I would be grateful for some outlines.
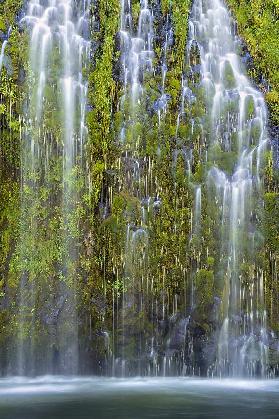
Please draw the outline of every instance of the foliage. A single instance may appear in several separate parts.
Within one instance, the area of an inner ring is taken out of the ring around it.
[[[17,307],[18,290],[23,277],[28,277],[31,285],[36,283],[39,297],[35,303],[28,294],[28,325],[32,322],[34,309],[39,315],[35,326],[39,336],[41,326],[50,331],[41,309],[45,294],[55,301],[65,287],[77,286],[78,301],[79,332],[87,352],[99,351],[104,357],[108,356],[102,336],[103,331],[119,326],[119,336],[113,337],[115,348],[124,337],[121,322],[124,316],[131,339],[125,338],[125,353],[138,357],[137,338],[148,340],[159,323],[179,312],[190,314],[192,293],[195,293],[194,318],[206,332],[211,322],[209,314],[213,309],[215,295],[222,295],[223,271],[215,269],[222,257],[220,246],[220,221],[217,217],[219,205],[206,194],[206,174],[212,163],[231,174],[235,165],[236,150],[224,153],[220,145],[208,146],[205,141],[210,129],[203,90],[186,65],[188,20],[191,0],[161,0],[161,10],[155,16],[154,72],[144,74],[144,93],[137,106],[135,122],[131,116],[128,100],[123,106],[125,112],[120,111],[120,103],[123,96],[123,83],[120,72],[119,30],[120,0],[99,0],[93,4],[91,28],[92,46],[90,68],[83,69],[89,81],[87,115],[88,138],[86,148],[86,165],[81,163],[69,184],[76,188],[78,197],[67,220],[67,229],[61,211],[61,160],[54,154],[50,160],[47,181],[32,196],[32,182],[24,186],[25,204],[20,201],[20,154],[24,125],[22,119],[25,109],[29,78],[28,59],[28,34],[19,29],[18,19],[23,2],[7,0],[0,3],[0,31],[6,35],[10,25],[13,29],[7,48],[10,65],[4,68],[1,75],[0,96],[1,145],[0,152],[0,231],[0,316],[2,337],[15,335],[18,324]],[[253,74],[265,92],[273,120],[278,123],[278,23],[278,1],[227,0],[238,22],[239,30],[246,42],[254,60]],[[276,174],[270,158],[266,167],[266,193],[264,201],[265,220],[261,227],[266,241],[265,248],[257,255],[266,278],[269,321],[273,328],[278,322],[276,272],[279,251],[278,198]],[[59,69],[58,51],[52,51],[51,84],[45,91],[44,133],[59,149],[62,134],[58,105],[56,80]],[[168,96],[167,109],[160,122],[154,107],[162,93],[161,67],[164,51],[160,30],[168,20],[172,23],[175,43],[167,50],[167,72],[164,93]],[[197,184],[202,184],[202,210],[199,231],[193,232],[194,191]],[[132,189],[127,179],[126,162],[136,157],[141,164],[141,176]],[[125,252],[128,224],[132,232],[142,229],[147,233],[136,242],[137,251],[128,258]],[[181,79],[183,72],[188,78],[188,84],[195,96],[195,103],[185,103],[185,112],[181,116]],[[242,266],[243,277],[249,283],[254,271],[254,260],[248,260]],[[227,89],[235,86],[231,67],[227,64],[224,78]],[[127,117],[127,144],[121,144],[120,135],[124,112]],[[133,286],[134,296],[132,308],[125,308],[124,294],[129,295]],[[77,257],[71,262],[65,243],[73,243]],[[139,14],[139,1],[133,0],[133,21],[136,26]],[[254,110],[251,100],[247,105],[247,118],[252,118]],[[150,198],[150,203],[142,203],[138,197],[147,194]],[[196,64],[199,60],[198,51],[194,51],[191,59]],[[190,124],[203,120],[204,133],[196,124]],[[249,238],[243,238],[245,250],[249,249]],[[233,104],[229,104],[223,111],[233,111]],[[253,127],[253,136],[257,139],[257,127]],[[142,206],[148,215],[142,219]],[[207,152],[210,163],[203,163]],[[269,82],[268,89],[260,75]]]
[[[266,99],[271,111],[271,117],[277,125],[279,122],[279,104],[278,100],[279,82],[279,70],[278,72],[279,58],[278,42],[279,34],[279,6],[277,0],[268,0],[264,2],[261,0],[253,0],[248,2],[247,0],[228,0],[228,3],[237,21],[239,31],[245,41],[252,56],[254,65],[251,70],[252,74],[256,79],[258,83],[262,86],[262,90],[266,93]]]

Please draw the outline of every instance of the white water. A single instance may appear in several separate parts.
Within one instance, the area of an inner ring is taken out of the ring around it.
[[[0,54],[0,76],[2,71],[3,65],[3,64],[5,56],[5,52],[12,29],[11,30],[11,26],[8,31],[7,37],[8,38],[3,41]]]
[[[122,122],[121,133],[121,141],[125,150],[125,155],[122,160],[123,168],[125,172],[122,188],[141,202],[141,215],[140,222],[136,224],[134,219],[128,221],[126,229],[126,240],[123,252],[123,267],[122,304],[121,308],[117,313],[119,327],[122,335],[119,339],[119,347],[116,351],[118,357],[113,359],[113,374],[129,375],[127,368],[127,357],[126,350],[133,332],[129,326],[129,317],[137,316],[143,309],[143,285],[147,279],[148,253],[148,236],[147,225],[149,214],[156,205],[157,200],[148,196],[148,185],[147,176],[142,176],[145,166],[150,173],[150,160],[138,157],[140,145],[135,128],[139,117],[138,110],[144,91],[144,75],[153,71],[153,19],[148,0],[140,1],[140,9],[136,30],[133,25],[131,0],[121,0],[121,20],[120,24],[122,73],[124,94],[121,99]],[[137,356],[141,357],[141,348],[145,349],[145,342],[138,341]],[[136,373],[141,374],[140,359],[135,367]]]
[[[264,280],[262,272],[256,268],[250,273],[248,287],[242,279],[244,265],[252,262],[257,250],[257,231],[255,206],[261,193],[261,167],[266,144],[266,111],[262,95],[250,85],[236,53],[237,42],[228,13],[220,1],[202,1],[194,1],[193,16],[190,22],[190,46],[195,39],[200,47],[202,84],[205,89],[211,130],[207,160],[212,167],[208,175],[208,191],[217,208],[216,219],[220,227],[219,241],[222,247],[218,269],[224,283],[223,304],[220,311],[221,329],[218,344],[218,361],[208,373],[221,376],[244,376],[266,375],[267,358],[264,301]],[[76,374],[78,367],[78,341],[75,272],[70,272],[69,266],[73,265],[77,256],[75,246],[78,238],[69,230],[78,197],[76,186],[79,170],[82,165],[84,143],[86,139],[85,114],[87,86],[83,79],[82,70],[89,54],[89,42],[83,35],[83,26],[87,25],[89,0],[77,11],[75,1],[65,0],[30,1],[28,13],[24,20],[30,29],[30,87],[32,99],[26,120],[29,129],[23,154],[24,163],[22,196],[23,206],[26,206],[24,185],[31,187],[32,203],[38,199],[40,187],[45,184],[51,169],[49,163],[54,153],[61,159],[62,185],[60,200],[64,251],[62,256],[63,269],[57,273],[62,277],[60,293],[65,292],[65,281],[72,285],[67,289],[66,308],[60,318],[55,345],[60,355],[59,372]],[[125,151],[123,162],[126,172],[123,189],[140,202],[140,214],[136,223],[132,217],[127,221],[126,238],[123,260],[124,280],[121,288],[122,307],[117,309],[118,325],[123,337],[117,359],[113,359],[114,371],[129,376],[127,365],[129,356],[125,351],[126,342],[134,332],[129,325],[129,317],[145,311],[144,288],[152,291],[152,283],[148,277],[149,218],[160,203],[160,198],[150,196],[149,181],[152,176],[152,161],[140,155],[139,137],[135,128],[138,121],[140,102],[144,94],[144,76],[153,72],[153,16],[147,1],[142,1],[137,30],[133,29],[130,0],[121,0],[121,26],[122,68],[124,93],[121,103],[123,118],[121,138]],[[39,292],[34,277],[28,289],[25,276],[21,284],[20,332],[18,354],[18,373],[26,374],[33,359],[36,312],[36,299]],[[141,370],[141,355],[150,347],[150,375],[167,375],[175,371],[186,371],[174,365],[176,361],[167,339],[162,365],[157,362],[155,335],[150,343],[141,338],[136,342],[138,359],[131,369],[132,373],[146,373],[146,369]],[[47,90],[53,82],[57,88],[56,95],[60,98],[51,111],[59,116],[61,132],[53,133],[45,129],[46,112],[49,102]],[[199,235],[201,230],[202,206],[202,191],[200,185],[195,185],[192,225],[192,235]],[[159,124],[166,111],[165,87],[167,54],[171,36],[171,30],[165,37],[162,71],[161,107],[158,112]],[[182,83],[182,102],[177,124],[177,138],[181,120],[187,118],[185,103],[195,101],[184,76]],[[187,176],[191,177],[192,151],[182,147],[173,151],[174,167],[179,156],[183,155]],[[220,149],[223,153],[234,153],[229,157],[235,164],[232,171],[218,167]],[[37,219],[30,214],[30,229],[35,250],[38,230]],[[177,295],[173,302],[173,317],[178,314]],[[52,338],[46,344],[45,352],[51,352]],[[167,304],[163,295],[163,321]],[[152,299],[152,312],[157,303]],[[192,284],[191,308],[194,300]],[[186,121],[191,124],[193,135],[194,121]],[[31,323],[26,328],[25,317]],[[24,344],[25,339],[32,341],[29,345]],[[32,365],[30,371],[31,375],[36,368]],[[185,354],[180,354],[183,363]]]
[[[201,188],[200,186],[196,186],[195,190],[194,199],[194,204],[193,223],[193,233],[197,235],[201,234],[200,233],[201,227],[201,219],[202,203]]]
[[[6,40],[5,40],[2,45],[1,49],[0,58],[0,75],[2,71],[3,62],[5,51],[5,49],[7,45],[8,41]]]
[[[147,378],[137,377],[129,379],[123,378],[76,377],[60,376],[54,376],[48,375],[34,378],[24,377],[8,377],[0,380],[0,395],[22,393],[56,393],[72,392],[79,391],[91,393],[102,394],[105,390],[107,393],[114,392],[121,393],[124,389],[132,393],[141,390],[146,392],[154,390],[167,391],[175,390],[175,392],[182,393],[188,390],[198,392],[201,390],[225,390],[260,391],[273,391],[277,393],[279,384],[278,380],[222,379],[206,379],[186,377],[175,378],[171,377],[165,378]]]
[[[76,2],[72,0],[30,0],[26,14],[21,23],[27,26],[30,36],[29,58],[30,72],[28,76],[30,101],[25,119],[27,127],[22,146],[22,236],[33,246],[33,250],[22,248],[20,256],[22,261],[28,258],[26,251],[31,252],[29,264],[36,264],[36,237],[44,232],[31,208],[41,204],[49,215],[55,209],[53,203],[58,206],[62,221],[61,229],[63,237],[57,238],[63,249],[60,259],[63,265],[62,269],[57,267],[56,277],[62,278],[56,289],[57,299],[66,299],[63,303],[56,302],[50,295],[42,296],[42,290],[38,288],[36,278],[28,278],[24,272],[21,281],[18,355],[18,373],[23,374],[28,370],[31,375],[37,368],[32,360],[36,358],[34,351],[34,334],[40,308],[36,305],[39,296],[50,312],[62,311],[56,330],[35,330],[37,334],[47,335],[44,360],[41,364],[42,370],[50,371],[50,354],[54,348],[59,357],[59,372],[78,373],[78,339],[75,286],[75,276],[69,267],[75,263],[77,239],[71,229],[72,219],[78,198],[77,181],[82,168],[82,157],[87,131],[85,124],[85,118],[87,95],[87,85],[82,74],[88,62],[90,46],[88,28],[90,0]],[[62,173],[62,178],[58,180],[63,186],[61,192],[57,192],[52,182],[53,170],[57,170],[58,176]],[[48,191],[49,197],[46,202],[40,203],[42,191]],[[45,283],[54,285],[53,276],[43,278]],[[50,122],[56,118],[56,129],[55,133]],[[61,168],[53,167],[53,159],[57,165],[61,164]]]
[[[121,0],[121,28],[120,32],[122,45],[121,47],[122,57],[122,69],[124,80],[125,95],[127,94],[130,96],[132,109],[136,106],[137,102],[142,94],[143,89],[142,82],[143,72],[152,70],[152,56],[153,58],[152,43],[153,34],[152,25],[152,17],[147,0],[141,1],[141,7],[136,36],[134,35],[130,0]],[[122,99],[125,100],[126,96]]]
[[[170,17],[171,16],[167,15],[166,20],[166,29],[165,38],[163,46],[163,55],[161,58],[161,78],[162,76],[161,85],[161,95],[156,102],[156,109],[158,116],[158,121],[160,126],[162,120],[165,116],[167,111],[168,101],[170,97],[166,92],[166,80],[168,69],[168,55],[173,45],[173,31],[171,26]]]
[[[265,376],[267,363],[266,332],[266,313],[264,307],[264,292],[263,273],[256,266],[257,240],[256,211],[260,209],[262,178],[261,169],[268,140],[266,131],[267,115],[263,95],[250,84],[237,52],[238,38],[234,35],[233,24],[227,9],[221,0],[195,0],[189,27],[190,48],[197,43],[200,53],[201,84],[205,90],[208,116],[211,122],[211,129],[208,161],[213,165],[208,174],[209,199],[216,203],[219,213],[219,226],[221,246],[220,264],[216,267],[222,274],[224,288],[220,315],[223,323],[219,336],[218,359],[215,373],[222,376],[231,375]],[[229,159],[235,162],[231,172],[216,167],[220,153],[230,153]],[[249,273],[248,284],[243,279],[243,270],[247,263],[255,269]]]

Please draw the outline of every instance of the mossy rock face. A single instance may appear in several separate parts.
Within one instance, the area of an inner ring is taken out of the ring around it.
[[[279,209],[279,194],[275,192],[270,192],[265,194],[264,200],[265,206],[265,220],[264,224],[265,228],[265,236],[267,240],[267,243],[270,249],[274,252],[279,252],[279,220],[277,216]]]
[[[234,74],[233,69],[230,62],[226,60],[223,66],[223,71],[221,77],[225,88],[229,90],[232,89],[234,89],[236,86],[236,82]]]
[[[228,93],[228,94],[226,106],[226,112],[231,114],[233,116],[238,116],[239,108],[239,104],[240,98],[238,92],[235,90],[233,90]]]
[[[227,0],[227,3],[237,21],[239,34],[243,39],[246,45],[244,49],[246,54],[248,49],[250,58],[252,57],[253,63],[250,65],[249,74],[256,82],[265,94],[268,84],[268,92],[266,95],[267,102],[270,110],[271,119],[277,126],[279,123],[279,97],[278,93],[279,89],[278,54],[278,46],[279,28],[277,23],[278,19],[278,8],[275,1],[269,1],[264,3],[259,0],[251,2],[246,2],[235,0]]]
[[[201,63],[200,53],[199,46],[197,42],[193,42],[191,45],[189,56],[190,65],[193,66],[200,65]]]
[[[246,262],[241,264],[240,269],[241,280],[243,284],[248,286],[252,283],[254,282],[255,274],[255,266],[254,264],[250,264]]]
[[[255,104],[254,99],[252,95],[247,95],[245,99],[245,105],[244,103],[245,111],[245,118],[246,120],[254,118],[255,114]]]
[[[211,162],[212,162],[220,169],[228,174],[232,174],[234,169],[237,162],[237,152],[232,151],[230,152],[223,152],[221,145],[219,143],[215,143],[214,145],[210,147],[209,152],[209,157]]]
[[[212,332],[211,316],[214,304],[214,296],[222,294],[224,268],[215,273],[214,269],[220,258],[221,221],[215,217],[218,212],[217,204],[207,190],[207,175],[211,164],[205,162],[207,152],[210,161],[230,175],[237,160],[237,132],[229,133],[226,127],[217,133],[218,144],[210,146],[211,122],[206,111],[206,103],[214,97],[214,87],[200,86],[200,52],[197,44],[192,45],[186,66],[188,18],[192,2],[188,0],[149,2],[156,7],[154,33],[154,72],[144,76],[145,92],[135,111],[136,121],[128,120],[126,127],[126,144],[121,143],[123,116],[119,106],[123,92],[123,77],[118,73],[121,61],[117,41],[119,28],[120,0],[99,0],[94,6],[97,21],[91,24],[94,53],[89,68],[83,70],[89,78],[88,111],[87,117],[88,141],[85,158],[88,163],[86,178],[74,185],[82,196],[71,216],[68,230],[64,230],[58,198],[61,189],[61,161],[55,158],[50,163],[49,186],[40,188],[36,200],[24,209],[29,216],[37,219],[41,230],[32,241],[28,235],[28,224],[20,225],[20,136],[23,126],[19,116],[24,110],[28,56],[28,35],[17,29],[17,19],[22,5],[21,1],[5,0],[0,3],[0,31],[6,34],[10,24],[13,30],[7,49],[10,73],[4,66],[1,76],[0,93],[1,145],[0,238],[0,299],[1,347],[17,334],[17,302],[19,281],[22,273],[33,283],[37,281],[41,296],[27,308],[23,334],[27,335],[34,308],[47,318],[40,308],[44,294],[55,296],[54,282],[67,280],[62,260],[67,261],[70,274],[68,285],[77,279],[79,323],[82,351],[90,353],[89,370],[94,357],[104,363],[109,354],[104,338],[99,338],[103,330],[111,331],[116,306],[121,307],[123,294],[135,283],[135,291],[143,293],[143,308],[135,303],[132,310],[126,309],[127,337],[124,350],[127,356],[136,361],[139,356],[137,343],[140,336],[146,343],[154,331],[156,324],[151,308],[156,300],[160,321],[164,315],[171,318],[175,304],[180,312],[189,311],[189,298],[192,277],[195,290],[195,314],[197,341],[204,342]],[[252,236],[262,250],[256,256],[257,261],[246,260],[241,267],[242,280],[249,286],[252,280],[255,262],[264,269],[269,324],[278,332],[278,317],[277,306],[278,282],[275,274],[279,256],[278,193],[278,177],[272,163],[268,163],[265,173],[264,219],[261,226],[261,237]],[[257,19],[256,1],[245,4],[236,0],[227,0],[238,17],[239,27],[250,48],[260,74],[267,78],[270,86],[266,97],[273,120],[278,120],[278,78],[275,71],[274,46],[279,40],[274,35],[276,30],[272,15],[268,13],[270,2],[261,5],[264,18],[259,26]],[[226,60],[222,77],[226,90],[220,122],[229,112],[232,124],[237,125],[239,97],[234,96],[236,82],[230,62]],[[161,60],[164,55],[162,33],[167,20],[172,24],[174,41],[166,56],[168,70],[165,83],[166,111],[159,125],[156,107],[162,93]],[[62,136],[58,113],[52,111],[58,106],[54,84],[46,89],[45,129],[50,135],[51,140]],[[128,274],[124,272],[127,221],[135,228],[144,229],[150,234],[139,236],[135,245],[139,258],[131,257]],[[256,118],[253,98],[249,96],[245,105],[245,120],[253,144],[257,144],[260,134],[260,126]],[[131,189],[126,181],[124,158],[128,156],[131,162],[135,144],[137,149],[137,159],[141,161],[140,178]],[[201,230],[193,235],[192,228],[195,184],[202,184]],[[74,251],[78,254],[77,264],[70,264],[66,249],[59,239],[62,233],[72,240],[81,239]],[[188,80],[192,96],[185,99],[185,111],[176,127],[181,104],[181,78],[183,73],[189,75]],[[148,214],[143,224],[141,211],[144,203],[138,197],[144,189],[142,179],[147,179],[144,192],[152,196],[155,205],[144,208]],[[53,51],[51,77],[55,80],[59,70],[58,51]],[[140,0],[133,0],[132,5],[134,25],[139,20]],[[37,323],[35,339],[41,348],[47,339],[45,335],[40,339],[40,323]],[[253,232],[247,237],[243,237],[244,246],[248,249]],[[129,114],[130,104],[128,100],[122,104],[124,113]],[[24,243],[19,242],[20,227],[24,230]],[[225,143],[224,136],[229,136],[230,150]],[[119,343],[124,332],[119,325]],[[32,190],[26,186],[24,193],[29,196]],[[21,250],[26,255],[25,261],[19,258]],[[53,204],[51,210],[47,210],[50,198]],[[264,247],[261,238],[266,238]],[[77,174],[81,168],[75,168]]]
[[[201,269],[197,273],[194,279],[194,298],[197,312],[200,319],[206,319],[208,313],[211,309],[211,307],[214,302],[214,273],[212,270]]]
[[[271,117],[272,117],[275,123],[275,124],[279,125],[279,92],[274,90],[270,91],[271,92],[266,93],[265,97],[271,113]]]

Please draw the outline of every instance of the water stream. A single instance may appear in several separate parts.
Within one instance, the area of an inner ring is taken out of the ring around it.
[[[8,30],[7,36],[5,40],[3,42],[1,47],[0,58],[0,76],[2,71],[2,70],[5,59],[5,52],[8,42],[10,36],[12,31],[12,30],[11,26]]]
[[[21,23],[28,28],[30,36],[29,56],[30,72],[28,76],[30,100],[27,105],[25,120],[26,129],[22,140],[21,231],[22,246],[19,250],[19,258],[22,272],[20,296],[19,336],[17,347],[17,372],[21,374],[40,370],[75,374],[78,370],[78,339],[76,305],[76,275],[72,268],[77,257],[78,234],[74,228],[79,192],[77,185],[83,166],[82,155],[87,132],[85,124],[85,114],[87,98],[87,84],[84,80],[83,73],[87,63],[90,47],[88,25],[89,1],[82,2],[81,6],[70,0],[52,0],[46,1],[30,0],[27,12]],[[47,329],[39,333],[42,306],[48,313],[46,320]],[[37,332],[43,337],[43,346],[36,353],[34,337]],[[57,235],[57,245],[55,249],[48,247],[48,233]],[[45,242],[45,248],[38,248],[37,241],[40,237]],[[40,264],[44,259],[46,264]]]
[[[4,40],[4,42],[2,44],[0,56],[0,74],[1,74],[3,63],[5,51],[8,41],[9,40]]]
[[[128,214],[129,219],[126,229],[126,235],[125,246],[123,255],[124,265],[122,293],[122,307],[118,314],[118,327],[121,331],[118,341],[119,341],[116,357],[113,362],[113,372],[124,376],[136,373],[142,375],[141,362],[142,353],[145,349],[146,342],[139,337],[136,347],[132,356],[138,361],[133,360],[133,365],[128,365],[127,353],[134,333],[130,326],[131,318],[139,317],[144,310],[144,296],[148,275],[148,230],[147,225],[150,206],[154,203],[149,194],[149,184],[148,175],[150,171],[150,162],[140,155],[140,149],[139,138],[136,127],[140,117],[140,106],[144,91],[144,82],[145,74],[153,71],[152,59],[153,55],[153,17],[147,0],[141,1],[137,29],[134,29],[131,4],[129,0],[121,0],[121,53],[124,94],[121,100],[123,119],[120,138],[123,145],[123,153],[122,162],[124,175],[122,189],[141,204],[139,217]]]
[[[204,90],[210,129],[207,140],[208,148],[207,161],[212,166],[208,173],[207,192],[211,200],[216,203],[218,230],[218,236],[221,244],[220,261],[217,266],[223,285],[223,292],[221,312],[222,323],[218,346],[218,357],[215,373],[220,376],[235,375],[266,376],[267,352],[266,312],[264,306],[264,292],[263,272],[257,265],[256,253],[262,242],[257,227],[262,205],[262,171],[264,155],[268,141],[266,128],[267,124],[267,113],[263,95],[250,84],[237,52],[239,40],[235,33],[232,20],[223,2],[219,0],[195,0],[190,22],[190,49],[198,48],[201,85]],[[195,219],[199,217],[200,210],[200,197],[196,197]],[[227,155],[230,162],[230,167],[225,167],[221,159]],[[244,272],[249,263],[253,268],[251,272]]]

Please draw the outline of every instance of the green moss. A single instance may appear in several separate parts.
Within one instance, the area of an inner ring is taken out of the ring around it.
[[[233,152],[223,152],[222,148],[221,148],[220,144],[217,143],[210,147],[209,152],[209,161],[220,168],[223,172],[224,171],[229,174],[232,174],[234,169],[237,162],[237,153],[232,151]]]
[[[246,119],[252,119],[255,114],[255,108],[254,99],[252,95],[248,95],[245,99],[245,113]]]
[[[186,47],[188,28],[188,20],[190,9],[190,0],[176,0],[172,5],[172,13],[174,30],[175,40],[175,45],[173,49],[173,61],[175,64],[175,69],[176,75],[179,80],[184,67],[184,59],[186,52]]]
[[[254,0],[250,3],[245,0],[228,0],[228,3],[237,21],[239,33],[244,39],[252,56],[254,64],[254,68],[251,73],[259,82],[262,76],[266,79],[270,86],[271,90],[266,96],[267,101],[271,112],[271,116],[274,122],[278,124],[279,120],[278,95],[279,85],[279,73],[278,69],[279,57],[278,47],[279,29],[278,21],[279,13],[278,4],[277,0],[269,0],[263,3],[262,0]],[[262,86],[264,93],[266,87]]]
[[[232,67],[229,61],[225,61],[223,72],[223,82],[226,89],[233,89],[236,85],[236,83]]]
[[[272,119],[273,117],[274,122],[279,123],[279,92],[275,90],[273,90],[271,91],[266,93],[265,98],[269,107],[271,113]]]
[[[201,316],[205,317],[207,316],[207,312],[213,302],[214,292],[214,275],[213,271],[204,269],[200,269],[197,273],[195,277],[194,283],[195,289],[195,300],[198,308],[197,308]]]
[[[189,77],[188,83],[196,98],[194,103],[185,102],[185,113],[181,118],[177,131],[177,120],[181,97],[181,75],[191,73],[185,66],[185,60],[190,0],[161,0],[161,13],[156,14],[154,25],[154,73],[144,75],[144,92],[132,116],[129,99],[124,105],[124,113],[118,109],[123,87],[116,74],[120,59],[116,38],[119,29],[120,5],[119,0],[100,0],[92,6],[98,25],[92,25],[92,36],[96,50],[89,69],[84,70],[89,82],[88,142],[85,157],[88,167],[75,168],[67,183],[76,189],[79,195],[66,222],[61,213],[61,174],[62,160],[53,157],[45,186],[39,189],[35,200],[30,185],[25,185],[26,202],[22,209],[25,220],[20,222],[19,168],[20,163],[19,153],[22,123],[19,117],[26,92],[19,74],[22,69],[27,70],[27,35],[16,29],[15,23],[21,2],[6,0],[0,4],[0,30],[5,31],[12,24],[13,30],[7,50],[12,62],[13,72],[9,74],[3,69],[0,88],[1,150],[1,208],[0,298],[10,297],[12,309],[0,315],[3,334],[15,334],[17,320],[16,309],[17,290],[22,272],[38,287],[40,294],[36,306],[43,304],[43,295],[55,296],[55,284],[76,284],[79,302],[80,328],[82,338],[99,330],[111,330],[114,304],[122,307],[123,292],[128,295],[134,285],[133,310],[125,309],[126,326],[131,338],[125,340],[125,354],[132,357],[139,356],[137,345],[138,339],[148,339],[154,331],[154,315],[151,302],[156,301],[160,311],[164,304],[165,318],[173,314],[175,300],[179,311],[189,310],[192,278],[195,290],[196,318],[209,334],[209,318],[216,294],[222,294],[224,274],[220,242],[222,232],[218,205],[207,190],[207,172],[213,163],[230,175],[233,171],[237,156],[236,133],[231,137],[232,151],[226,153],[218,143],[210,147],[207,142],[211,132],[211,121],[206,111],[204,90],[198,85],[200,75]],[[255,60],[257,74],[263,74],[272,86],[266,96],[274,121],[278,112],[275,40],[276,24],[267,32],[267,23],[274,21],[274,2],[270,0],[263,5],[257,0],[250,2],[229,0],[238,20],[240,30],[247,42]],[[275,271],[279,248],[278,201],[276,174],[269,154],[265,172],[265,182],[268,192],[265,196],[265,220],[262,224],[262,232],[266,239],[266,248],[259,252],[256,263],[265,269],[270,324],[275,325],[279,318],[274,305],[277,289]],[[160,67],[163,54],[161,42],[161,24],[165,23],[167,13],[173,25],[175,43],[167,52],[168,71],[164,91],[170,95],[166,114],[159,122],[153,104],[161,96],[161,78]],[[46,102],[44,118],[44,129],[59,146],[62,136],[59,112],[52,111],[59,106],[55,83],[48,84],[45,92]],[[202,183],[202,208],[200,233],[192,235],[194,187]],[[137,252],[126,255],[128,222],[134,228],[144,228],[148,234],[135,244]],[[141,168],[140,177],[132,185],[128,178],[126,159],[139,159]],[[253,276],[254,262],[247,257],[240,268],[243,281],[248,284]],[[232,67],[227,61],[223,79],[227,90],[236,87]],[[51,58],[51,80],[55,81],[59,70],[59,51],[55,50]],[[221,119],[228,113],[234,117],[239,104],[236,100],[225,103]],[[33,320],[34,303],[27,294],[30,306],[26,311],[25,331],[28,336],[27,323]],[[255,115],[254,101],[248,98],[246,105],[246,118],[252,120]],[[71,263],[65,243],[75,243],[73,248],[77,255],[75,263]],[[260,133],[257,122],[251,122],[251,137],[256,144]],[[123,113],[126,119],[126,144],[120,144],[119,135],[123,122]],[[190,61],[193,66],[200,63],[199,52],[196,48],[191,51]],[[134,23],[138,18],[140,4],[138,0],[132,2]],[[105,351],[99,338],[94,338],[91,345],[101,352]],[[119,336],[114,339],[121,342],[124,332],[119,325]],[[150,197],[149,206],[140,201],[145,195]],[[243,239],[246,255],[250,237]],[[139,309],[139,295],[143,296],[143,308]],[[260,13],[264,14],[263,23],[256,15]],[[192,155],[189,172],[188,162],[190,151]],[[40,226],[37,232],[31,221]],[[211,163],[205,163],[205,152]],[[145,219],[141,207],[145,205]],[[7,324],[13,325],[7,332]],[[39,180],[36,176],[29,180]]]
[[[279,193],[270,192],[265,194],[264,200],[265,206],[265,215],[264,219],[265,235],[267,241],[267,245],[271,252],[279,252],[279,217],[277,216],[279,209]]]

